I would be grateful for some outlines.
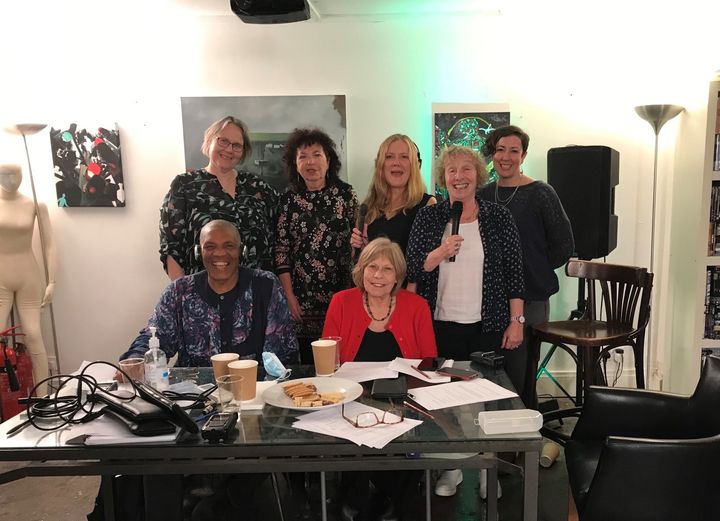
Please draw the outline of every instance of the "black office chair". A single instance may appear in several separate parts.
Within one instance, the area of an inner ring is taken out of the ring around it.
[[[720,472],[720,357],[710,356],[706,358],[696,390],[690,397],[645,390],[591,387],[570,438],[544,427],[543,434],[564,446],[570,486],[580,521],[703,521],[720,518],[720,505],[717,500],[717,477]],[[546,414],[547,421],[562,412]]]

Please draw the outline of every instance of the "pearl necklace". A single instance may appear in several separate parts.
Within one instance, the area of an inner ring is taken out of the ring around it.
[[[374,321],[381,322],[385,321],[390,315],[392,310],[393,304],[393,300],[391,296],[390,300],[387,313],[383,318],[376,318],[373,314],[369,304],[368,295],[366,292],[364,295],[364,300],[365,306],[369,315]]]
[[[514,197],[518,190],[520,186],[521,185],[517,185],[512,193],[508,198],[503,200],[499,197],[498,188],[498,184],[496,181],[495,190],[495,201],[496,203],[502,205],[500,206],[506,207]]]

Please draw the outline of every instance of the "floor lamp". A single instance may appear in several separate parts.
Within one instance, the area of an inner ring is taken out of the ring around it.
[[[9,126],[5,128],[7,132],[22,136],[26,155],[33,200],[36,216],[39,215],[38,203],[36,193],[26,136],[33,135],[44,129],[48,125],[36,123],[22,123]],[[51,324],[51,328],[53,340],[53,350],[55,359],[56,368],[59,372],[60,366],[53,302],[49,302],[48,308]],[[40,219],[37,220],[40,238],[41,253],[43,261],[43,265],[46,285],[49,282],[48,261],[42,226]]]
[[[655,134],[654,153],[653,181],[652,186],[652,206],[651,229],[650,262],[650,272],[655,273],[654,265],[655,243],[656,205],[657,182],[658,168],[658,142],[659,134],[664,124],[678,115],[685,109],[677,105],[643,105],[635,107],[635,111],[639,116],[650,124]],[[647,333],[647,346],[652,349],[651,339],[652,337],[652,332],[650,324],[648,324]],[[658,361],[655,356],[653,362]],[[656,355],[654,348],[652,352]],[[648,381],[650,375],[648,370]]]

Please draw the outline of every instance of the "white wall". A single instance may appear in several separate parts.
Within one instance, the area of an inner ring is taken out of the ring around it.
[[[47,132],[28,138],[40,198],[48,202],[62,258],[55,307],[62,370],[74,369],[83,358],[117,358],[142,326],[166,280],[158,259],[158,208],[171,179],[183,169],[180,96],[340,94],[347,95],[349,179],[361,197],[365,194],[377,145],[388,133],[405,132],[416,138],[426,159],[431,155],[431,102],[509,102],[513,121],[532,135],[526,173],[545,180],[547,149],[570,144],[603,144],[620,151],[620,179],[615,206],[620,219],[618,247],[607,260],[618,263],[648,265],[653,137],[650,127],[635,115],[633,105],[663,102],[679,103],[693,110],[668,124],[662,132],[659,197],[663,255],[661,261],[667,270],[657,294],[674,294],[668,264],[672,252],[679,272],[694,261],[686,250],[673,250],[681,222],[700,222],[690,194],[700,185],[673,159],[677,131],[704,118],[707,82],[718,65],[713,27],[719,9],[695,0],[685,1],[680,8],[640,2],[605,1],[592,8],[574,1],[509,1],[500,15],[396,19],[383,23],[300,23],[283,26],[249,26],[232,16],[204,16],[180,10],[169,0],[111,2],[56,0],[40,8],[34,3],[4,3],[0,9],[1,64],[0,119],[62,123],[71,120],[119,122],[128,205],[125,209],[56,208]],[[658,334],[673,361],[677,356],[668,341],[689,318],[681,299],[671,304],[660,304],[665,332]],[[554,302],[553,317],[564,317],[575,304],[576,286],[569,282]],[[4,137],[0,143],[1,160],[23,160],[16,140]],[[686,190],[676,208],[671,195],[680,175]],[[700,356],[685,333],[687,355],[684,359]],[[554,364],[560,372],[569,368],[561,359]]]

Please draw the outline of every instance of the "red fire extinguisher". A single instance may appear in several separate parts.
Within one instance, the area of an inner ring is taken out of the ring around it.
[[[21,326],[19,325],[15,326],[0,332],[0,348],[2,349],[3,363],[3,367],[0,368],[0,372],[6,372],[8,376],[8,383],[11,391],[15,392],[21,388],[15,371],[17,364],[17,356],[13,347],[8,345],[8,337],[22,336],[25,334],[16,332],[14,331]]]

